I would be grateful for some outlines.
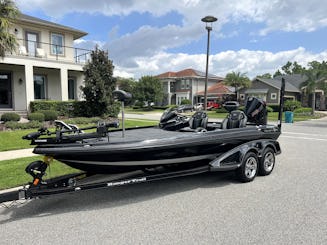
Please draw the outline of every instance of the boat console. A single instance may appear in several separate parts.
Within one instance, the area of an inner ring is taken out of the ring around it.
[[[220,129],[225,129],[242,128],[248,125],[267,125],[267,113],[266,106],[265,102],[261,99],[253,97],[249,97],[246,102],[244,110],[239,110],[239,103],[236,101],[229,101],[225,102],[223,106],[229,113],[223,121],[219,123],[208,123],[208,117],[205,111],[199,111],[193,114],[190,118],[184,115],[178,113],[178,111],[174,108],[170,108],[165,111],[162,116],[160,120],[159,127],[165,130],[172,131],[191,132],[195,132],[208,131]]]

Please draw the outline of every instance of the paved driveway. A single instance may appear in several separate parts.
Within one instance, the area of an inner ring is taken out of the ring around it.
[[[30,201],[8,209],[0,207],[0,230],[1,244],[169,244],[327,244],[327,119],[283,125],[283,134],[280,138],[283,153],[277,157],[278,164],[272,174],[266,177],[257,177],[252,183],[239,184],[232,173],[219,173],[205,174],[161,181],[74,194]]]

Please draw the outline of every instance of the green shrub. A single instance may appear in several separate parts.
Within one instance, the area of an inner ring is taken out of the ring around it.
[[[85,101],[32,101],[34,102],[30,102],[30,108],[32,113],[46,110],[50,110],[55,111],[57,112],[59,116],[64,116],[69,117],[73,116],[76,117],[92,117],[93,113],[92,114],[92,110],[88,109]],[[118,114],[120,109],[120,103],[118,102],[113,103],[115,104],[110,105],[108,109],[108,113],[110,116],[117,117]]]
[[[36,112],[44,114],[45,121],[53,121],[57,119],[58,117],[58,113],[56,111],[52,110],[41,110]]]
[[[134,106],[139,108],[144,107],[144,102],[142,101],[136,101],[134,105]]]
[[[119,111],[120,113],[121,103],[116,101],[117,102],[115,102],[111,105],[108,107],[107,116],[112,117],[116,117],[114,118],[118,117]]]
[[[183,99],[180,104],[183,105],[188,104],[192,104],[191,100],[187,99]]]
[[[8,113],[6,113],[2,114],[1,119],[1,121],[7,122],[10,121],[18,121],[20,120],[20,116],[16,113],[10,112]]]
[[[278,112],[279,110],[279,105],[269,105],[270,108],[272,108],[273,112]]]
[[[266,106],[266,109],[268,113],[274,112],[274,109],[272,107],[268,106]]]
[[[228,113],[228,111],[223,107],[216,109],[216,113]]]
[[[296,109],[301,107],[301,103],[299,101],[287,100],[284,103],[284,108],[283,106],[284,111],[294,111]]]
[[[37,112],[33,112],[35,113],[31,113],[28,115],[28,119],[31,121],[35,121],[42,122],[46,119],[45,118],[44,114]]]
[[[31,112],[36,112],[40,111],[49,110],[56,111],[58,115],[63,116],[70,116],[71,112],[72,113],[74,106],[74,104],[78,101],[34,101],[30,102],[30,108]]]
[[[302,107],[295,109],[294,112],[295,114],[306,115],[310,115],[312,111],[312,108]]]
[[[164,110],[170,107],[168,106],[153,106],[154,109],[157,109]]]
[[[65,120],[64,121],[69,124],[87,124],[96,123],[100,120],[102,119],[99,117],[93,117],[89,118],[85,117],[75,117],[77,118],[72,118]]]
[[[13,130],[20,129],[29,129],[36,128],[40,128],[44,125],[41,122],[37,121],[32,121],[25,123],[21,123],[10,121],[9,121],[5,123],[5,127]]]

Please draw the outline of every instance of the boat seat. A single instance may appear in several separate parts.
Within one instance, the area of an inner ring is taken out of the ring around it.
[[[230,114],[223,120],[222,125],[222,129],[226,129],[239,128],[245,127],[247,122],[247,118],[244,112],[239,110],[237,110],[230,112]]]
[[[206,131],[208,121],[208,117],[206,113],[202,111],[197,111],[199,112],[194,113],[190,119],[189,122],[189,126],[184,128],[180,129],[180,131],[187,132],[197,132]]]

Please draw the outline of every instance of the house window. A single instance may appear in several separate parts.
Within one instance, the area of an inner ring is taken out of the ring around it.
[[[190,80],[186,80],[186,89],[189,89],[190,87]]]
[[[277,98],[277,93],[271,93],[271,100],[276,100]]]
[[[36,56],[36,49],[38,48],[39,44],[39,37],[38,33],[30,32],[26,32],[26,43],[28,55],[32,56]]]
[[[68,99],[70,100],[74,100],[75,98],[75,79],[73,78],[69,78],[68,81]]]
[[[64,36],[60,34],[52,33],[51,34],[51,54],[58,55],[64,55]]]
[[[43,75],[34,75],[34,99],[45,99],[46,97],[46,77]]]
[[[184,89],[185,87],[185,80],[182,80],[181,83],[181,89]]]

